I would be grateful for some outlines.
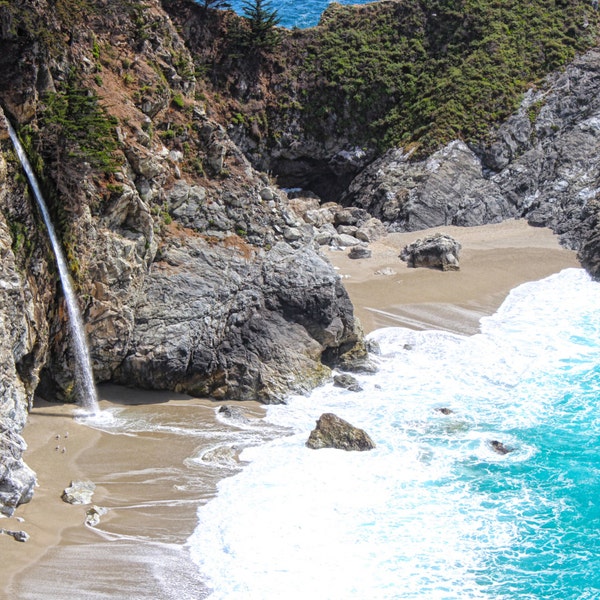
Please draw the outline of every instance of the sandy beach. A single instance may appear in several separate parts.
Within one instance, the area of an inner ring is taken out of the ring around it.
[[[32,503],[19,507],[12,519],[0,519],[0,528],[26,531],[31,539],[23,544],[0,534],[0,580],[3,597],[23,600],[37,598],[138,598],[171,599],[203,598],[208,594],[183,546],[196,525],[196,507],[214,495],[218,479],[236,472],[238,424],[225,422],[215,414],[220,404],[175,394],[129,390],[115,386],[100,387],[101,406],[128,424],[128,430],[100,431],[75,421],[76,407],[38,402],[23,433],[28,445],[25,461],[38,473],[38,485]],[[575,253],[561,248],[550,230],[532,228],[520,220],[469,229],[446,227],[433,230],[449,233],[462,244],[460,272],[408,269],[398,256],[402,247],[429,232],[393,234],[371,245],[373,256],[369,259],[349,260],[346,251],[324,250],[325,255],[339,269],[366,332],[385,326],[443,329],[465,334],[477,333],[479,318],[494,313],[511,289],[524,282],[540,279],[568,267],[578,267]],[[73,506],[61,501],[61,492],[74,479],[90,479],[97,485],[93,503],[109,510],[95,529],[84,525],[86,506]],[[240,405],[248,419],[260,419],[264,408],[251,402]],[[246,437],[248,445],[259,441],[252,431]]]
[[[392,234],[370,245],[373,256],[369,259],[350,259],[347,251],[327,249],[326,254],[343,279],[366,333],[382,327],[397,326],[418,329],[440,329],[468,335],[477,333],[481,317],[495,312],[512,289],[525,282],[538,280],[569,267],[579,267],[575,252],[566,250],[559,245],[557,237],[548,229],[530,227],[524,220],[511,220],[498,224],[467,228],[447,226],[418,232]],[[408,268],[398,255],[404,246],[435,232],[447,233],[461,243],[460,272]]]

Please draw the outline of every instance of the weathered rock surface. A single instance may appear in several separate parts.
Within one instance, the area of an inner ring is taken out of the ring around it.
[[[346,373],[334,375],[334,386],[343,388],[355,392],[359,392],[363,390],[356,378]]]
[[[393,224],[393,229],[401,231],[414,231],[432,227],[446,225],[468,226],[499,222],[508,218],[518,216],[518,211],[494,184],[482,176],[482,164],[476,154],[461,141],[455,141],[423,161],[411,161],[411,155],[399,149],[391,150],[364,170],[351,184],[342,199],[342,203],[358,205],[382,221]]]
[[[23,462],[22,457],[26,445],[20,433],[26,421],[28,407],[33,401],[33,396],[38,383],[41,364],[48,347],[48,323],[46,318],[51,294],[50,276],[46,259],[46,245],[37,243],[39,239],[33,219],[23,206],[22,194],[15,193],[12,183],[15,173],[15,164],[5,160],[0,152],[0,513],[10,516],[18,505],[30,501],[36,481],[34,472]],[[17,215],[22,216],[22,227],[14,223]]]
[[[64,502],[75,505],[84,504],[90,504],[96,487],[92,481],[72,481],[69,487],[65,488],[61,497]]]
[[[527,94],[519,110],[494,133],[489,144],[472,149],[456,140],[424,161],[411,161],[410,153],[395,149],[373,162],[356,177],[342,198],[343,203],[362,207],[397,231],[412,231],[428,227],[448,225],[470,226],[496,222],[509,218],[525,218],[533,225],[551,227],[567,247],[579,250],[582,263],[594,277],[600,277],[600,240],[598,212],[600,139],[600,50],[594,49],[579,57],[561,73],[551,76],[541,89]]]
[[[374,449],[375,445],[367,433],[363,430],[353,426],[333,413],[324,413],[318,420],[315,428],[311,433],[305,445],[312,449],[330,448],[341,449],[348,451],[364,451]]]
[[[422,267],[440,269],[443,271],[456,271],[460,269],[459,258],[461,244],[447,234],[436,233],[436,234],[420,239],[404,247],[399,257],[406,262],[409,267],[417,268]]]

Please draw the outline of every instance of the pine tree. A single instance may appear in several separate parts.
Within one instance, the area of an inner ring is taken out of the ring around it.
[[[273,8],[268,0],[248,0],[243,3],[243,9],[244,15],[248,21],[249,29],[246,41],[247,45],[259,49],[267,49],[272,48],[277,45],[280,39],[275,27],[280,23],[280,19],[277,10]]]

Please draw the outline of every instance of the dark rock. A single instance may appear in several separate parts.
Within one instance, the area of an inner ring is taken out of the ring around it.
[[[30,537],[28,533],[24,531],[20,530],[14,531],[15,530],[0,529],[0,534],[4,534],[14,537],[15,541],[22,542],[27,542]]]
[[[452,409],[445,407],[442,407],[434,409],[438,412],[444,415],[447,415],[454,414],[454,412]]]
[[[454,271],[459,270],[459,254],[461,245],[449,235],[438,233],[418,240],[409,245],[405,246],[400,255],[401,259],[407,262],[409,267],[419,267],[438,268],[444,271]]]
[[[384,222],[393,224],[392,229],[400,231],[415,231],[432,227],[448,225],[470,226],[499,222],[507,218],[518,216],[518,211],[509,198],[505,197],[496,185],[482,176],[481,162],[475,153],[461,141],[454,141],[424,161],[413,161],[410,154],[400,149],[392,149],[361,172],[354,180],[342,198],[342,203],[356,205],[368,210],[370,214]]]
[[[334,376],[334,386],[343,388],[355,392],[359,392],[363,390],[356,378],[348,374],[340,374]]]
[[[497,440],[490,440],[489,444],[493,451],[501,455],[505,455],[513,451],[513,449],[504,445],[503,443]]]
[[[355,246],[350,249],[348,254],[349,258],[354,259],[366,259],[371,258],[372,254],[371,250],[363,246]]]
[[[223,405],[218,409],[218,414],[228,419],[239,422],[246,422],[249,420],[240,408],[229,405]]]
[[[315,428],[311,433],[305,445],[311,449],[332,448],[341,449],[349,451],[365,451],[375,448],[375,444],[364,430],[355,427],[339,417],[332,413],[324,413],[318,420]]]

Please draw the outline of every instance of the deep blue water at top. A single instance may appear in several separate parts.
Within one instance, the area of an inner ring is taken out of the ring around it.
[[[277,10],[281,21],[280,25],[287,28],[292,28],[296,27],[301,28],[311,27],[317,25],[321,15],[330,3],[330,0],[307,0],[303,1],[291,0],[277,0],[270,3],[271,8]],[[231,0],[232,9],[243,15],[244,0]],[[338,0],[338,4],[366,4],[370,0]]]

